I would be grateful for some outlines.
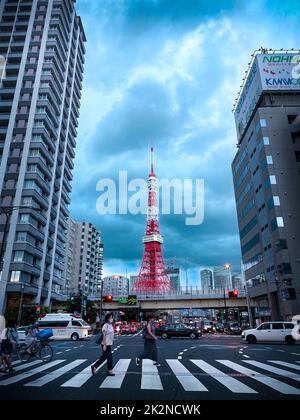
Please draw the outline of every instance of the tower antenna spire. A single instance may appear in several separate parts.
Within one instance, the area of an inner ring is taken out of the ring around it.
[[[151,170],[150,174],[153,175],[154,175],[154,150],[153,145],[151,145],[150,160],[151,166]]]

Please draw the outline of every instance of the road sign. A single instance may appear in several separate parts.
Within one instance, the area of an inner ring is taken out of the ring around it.
[[[137,303],[137,299],[136,295],[128,295],[128,305],[136,305]]]

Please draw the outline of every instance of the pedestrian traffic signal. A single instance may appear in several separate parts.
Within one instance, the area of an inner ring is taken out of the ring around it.
[[[229,297],[237,298],[238,296],[238,291],[236,290],[231,290],[233,291],[229,291],[228,296],[229,294]]]
[[[104,302],[112,302],[113,298],[113,297],[110,293],[108,296],[107,294],[104,298]]]

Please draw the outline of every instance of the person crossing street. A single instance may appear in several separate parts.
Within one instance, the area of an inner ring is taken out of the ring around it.
[[[105,322],[102,328],[103,339],[101,344],[103,352],[101,356],[91,367],[92,374],[94,375],[97,369],[103,362],[107,360],[108,376],[115,376],[115,373],[113,371],[112,348],[114,338],[113,317],[112,313],[108,313],[105,318]]]

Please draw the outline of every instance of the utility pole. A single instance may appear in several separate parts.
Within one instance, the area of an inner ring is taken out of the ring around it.
[[[226,296],[225,287],[223,290],[224,306],[224,311],[225,323],[227,320],[227,309]]]
[[[253,328],[253,318],[250,303],[250,298],[249,294],[248,287],[245,277],[244,266],[242,262],[241,263],[241,269],[242,279],[245,286],[246,296],[247,303],[247,307],[249,319],[249,323],[251,328]]]

